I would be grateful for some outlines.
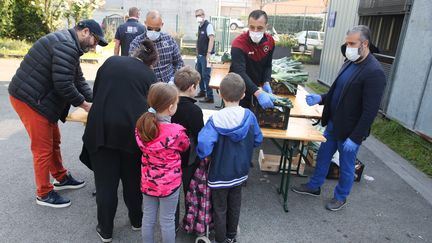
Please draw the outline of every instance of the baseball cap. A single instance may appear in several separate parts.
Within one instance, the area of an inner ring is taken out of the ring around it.
[[[104,35],[102,29],[98,23],[95,20],[91,19],[86,19],[88,20],[83,20],[79,22],[78,22],[77,26],[81,27],[82,28],[89,28],[90,32],[97,36],[99,40],[98,45],[103,46],[107,46],[108,44],[108,42],[104,39]]]

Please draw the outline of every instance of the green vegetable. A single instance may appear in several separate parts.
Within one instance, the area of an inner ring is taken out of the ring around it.
[[[291,109],[294,107],[290,99],[286,98],[280,97],[274,95],[272,96],[276,99],[273,102],[274,105],[276,106],[285,107]]]
[[[221,60],[223,63],[227,62],[231,62],[231,57],[230,53],[226,52],[225,52],[222,57]]]

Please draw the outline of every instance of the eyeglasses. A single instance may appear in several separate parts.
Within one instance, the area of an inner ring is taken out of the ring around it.
[[[153,31],[160,32],[161,30],[161,28],[159,27],[151,27],[147,26],[147,30],[149,31]]]
[[[199,14],[194,17],[203,17],[203,14]]]

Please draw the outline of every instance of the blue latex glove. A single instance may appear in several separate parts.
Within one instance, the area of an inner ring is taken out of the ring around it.
[[[274,102],[275,98],[273,96],[265,92],[260,92],[258,96],[257,95],[258,102],[263,109],[272,108],[274,108],[273,100]]]
[[[357,150],[359,146],[359,145],[354,142],[349,138],[347,138],[343,144],[343,150],[347,152],[353,152]]]
[[[321,101],[321,96],[316,94],[309,94],[307,95],[306,96],[306,101],[309,106],[312,106],[320,103]]]
[[[270,94],[274,94],[272,93],[272,89],[269,82],[265,82],[263,86],[262,87],[264,91]]]

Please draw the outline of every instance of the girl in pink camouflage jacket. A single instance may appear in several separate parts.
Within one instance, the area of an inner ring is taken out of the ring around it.
[[[141,116],[137,122],[136,131],[136,139],[139,147],[143,153],[141,170],[142,172],[141,185],[141,189],[143,193],[143,217],[142,226],[143,242],[154,243],[154,227],[156,220],[158,209],[160,214],[159,218],[162,232],[162,238],[164,243],[175,243],[175,226],[174,219],[179,196],[179,188],[181,185],[181,160],[180,153],[186,150],[189,146],[189,140],[185,132],[185,128],[180,125],[170,123],[171,116],[177,111],[178,95],[177,87],[164,83],[156,83],[151,86],[148,95],[148,103],[149,107],[148,111]]]

